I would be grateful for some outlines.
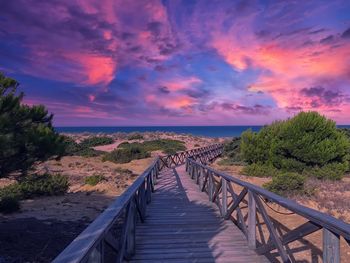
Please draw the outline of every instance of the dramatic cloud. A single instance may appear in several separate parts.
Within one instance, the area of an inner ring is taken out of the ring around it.
[[[16,0],[1,2],[0,27],[0,70],[18,79],[27,95],[25,99],[28,104],[42,103],[55,113],[56,125],[69,125],[190,124],[264,124],[278,118],[284,118],[303,110],[316,110],[341,123],[350,123],[350,3],[344,0],[328,1],[254,1],[185,1],[151,0],[147,1],[97,0]]]

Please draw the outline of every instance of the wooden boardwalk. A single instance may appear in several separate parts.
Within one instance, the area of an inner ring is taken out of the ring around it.
[[[165,169],[160,173],[155,192],[152,196],[152,201],[147,208],[147,215],[144,223],[137,223],[136,230],[136,251],[130,262],[246,262],[269,262],[264,256],[259,256],[252,250],[248,249],[246,238],[238,228],[230,221],[222,218],[216,206],[208,200],[208,196],[204,193],[199,191],[198,187],[190,177],[186,174],[184,165],[174,169]]]

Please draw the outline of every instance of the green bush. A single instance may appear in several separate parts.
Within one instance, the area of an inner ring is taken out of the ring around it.
[[[264,184],[263,187],[270,191],[283,196],[286,196],[294,194],[299,194],[304,192],[304,186],[306,178],[304,176],[297,173],[292,173],[284,172],[286,173],[281,173],[277,174],[273,177],[271,182]]]
[[[147,158],[151,156],[149,152],[148,152],[142,147],[137,146],[133,145],[134,146],[129,146],[126,148],[121,148],[116,149],[111,152],[104,155],[102,160],[105,161],[109,161],[117,163],[127,163],[133,160]]]
[[[142,134],[138,133],[132,133],[128,135],[127,140],[143,140],[144,138]]]
[[[19,182],[19,185],[21,193],[21,198],[23,199],[35,197],[40,196],[44,196],[61,195],[67,192],[69,187],[68,178],[65,176],[59,175],[55,175],[45,174],[43,175],[34,175],[26,177],[23,181]]]
[[[348,164],[346,163],[332,163],[325,165],[322,167],[316,167],[305,169],[303,172],[304,175],[309,176],[315,177],[319,179],[340,180],[343,176],[346,171],[348,171]]]
[[[64,136],[65,151],[64,155],[73,156],[93,157],[99,156],[103,154],[105,152],[101,151],[95,150],[91,148],[85,144],[79,144],[77,143],[72,139],[66,136]]]
[[[173,154],[179,151],[183,151],[187,149],[186,148],[183,141],[167,139],[157,139],[159,140],[146,141],[142,143],[134,142],[135,143],[130,143],[126,142],[119,145],[118,148],[124,148],[124,149],[136,147],[145,151],[148,152],[159,150],[161,150],[166,154]]]
[[[19,200],[40,196],[62,195],[67,192],[69,186],[67,177],[60,175],[53,175],[45,174],[43,175],[31,175],[26,177],[22,180],[17,183],[12,184],[0,189],[0,212],[8,213],[13,212],[19,209]]]
[[[241,153],[240,148],[241,139],[239,137],[235,137],[230,141],[224,144],[224,149],[223,156],[226,158],[220,163],[235,164],[243,164],[243,161]]]
[[[350,143],[345,134],[336,128],[335,122],[327,119],[316,112],[302,112],[294,117],[285,121],[276,122],[269,126],[264,127],[257,134],[249,130],[242,134],[241,153],[244,160],[250,164],[255,163],[272,164],[275,168],[284,171],[304,173],[311,176],[317,176],[318,178],[341,179],[345,170],[348,166]],[[335,173],[330,173],[331,167],[337,168]],[[310,172],[313,168],[316,171]]]
[[[242,172],[242,174],[249,176],[260,177],[268,177],[275,176],[278,172],[278,170],[274,167],[272,165],[259,163],[253,163],[243,167]]]
[[[47,109],[42,105],[27,106],[21,103],[25,94],[16,92],[19,84],[16,80],[5,77],[0,71],[0,164],[0,177],[4,177],[13,172],[19,172],[24,176],[34,163],[38,161],[44,161],[53,156],[59,157],[64,151],[63,138],[56,132],[52,126],[53,115],[48,113]]]
[[[84,147],[93,147],[102,145],[106,145],[111,144],[114,142],[113,138],[105,136],[95,136],[87,138],[80,142],[80,145]]]
[[[87,184],[93,186],[97,185],[99,183],[104,180],[105,180],[105,176],[96,174],[91,176],[85,177],[85,184]]]

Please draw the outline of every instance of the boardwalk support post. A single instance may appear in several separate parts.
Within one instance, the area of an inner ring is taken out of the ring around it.
[[[209,201],[211,201],[212,203],[213,199],[214,185],[213,181],[213,177],[212,173],[208,171],[208,177],[209,181],[208,186],[208,191]]]
[[[323,230],[323,262],[332,263],[339,263],[340,261],[340,242],[339,235],[335,234],[329,230],[325,228]]]
[[[222,178],[222,212],[221,210],[222,217],[226,218],[227,210],[227,183],[226,179]]]
[[[256,249],[256,203],[253,194],[254,193],[249,190],[248,191],[248,247],[251,249]]]

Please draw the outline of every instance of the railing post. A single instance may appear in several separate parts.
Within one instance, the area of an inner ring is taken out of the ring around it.
[[[142,217],[143,218],[145,218],[146,212],[146,197],[145,184],[144,181],[139,190],[139,201],[141,209]]]
[[[199,190],[201,191],[202,189],[203,184],[204,180],[204,169],[202,166],[200,169],[199,181],[198,179]]]
[[[226,217],[227,211],[227,183],[226,179],[222,178],[221,181],[222,179],[222,210],[221,212],[223,217]]]
[[[248,247],[251,249],[256,249],[256,203],[253,194],[254,193],[249,190],[248,191]]]
[[[323,262],[332,263],[339,263],[340,261],[340,242],[339,235],[336,234],[325,228],[323,228]]]
[[[126,233],[126,251],[125,255],[127,258],[131,258],[131,257],[135,252],[135,247],[136,239],[135,235],[136,221],[136,217],[135,204],[133,200],[132,200],[130,204],[127,220],[128,220],[127,225],[128,227]]]
[[[102,239],[99,244],[94,248],[89,256],[88,260],[86,261],[89,263],[104,263],[104,242]]]
[[[212,203],[213,199],[213,195],[214,187],[213,182],[214,184],[213,179],[213,177],[212,172],[208,171],[208,191],[209,201],[211,201]]]
[[[151,202],[151,195],[152,189],[150,175],[148,175],[146,179],[146,202],[149,203]]]

